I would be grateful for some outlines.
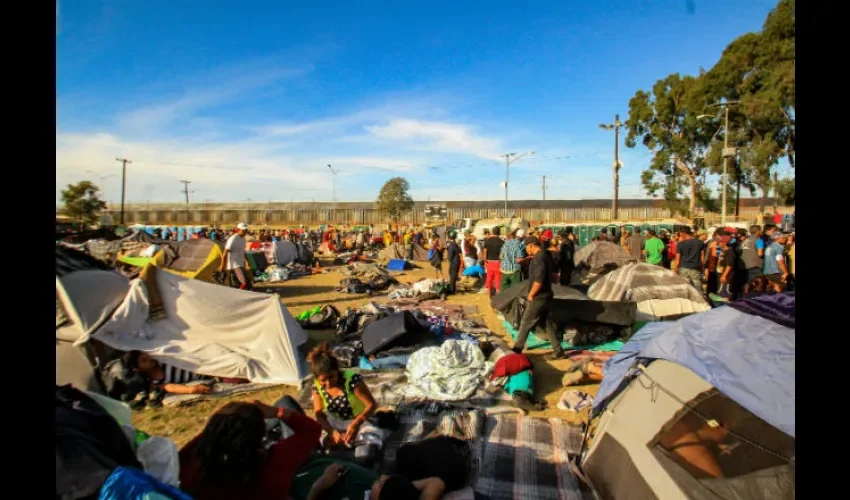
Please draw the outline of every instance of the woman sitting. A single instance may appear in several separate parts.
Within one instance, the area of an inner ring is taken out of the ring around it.
[[[315,421],[304,415],[294,400],[286,396],[273,407],[257,402],[252,403],[236,402],[228,403],[211,417],[203,432],[180,451],[180,473],[181,487],[198,500],[211,499],[278,499],[287,498],[295,475],[314,450],[321,433],[321,426]],[[270,440],[267,436],[267,419],[277,418],[295,433],[286,439]]]
[[[322,343],[311,352],[307,358],[314,376],[313,397],[313,406],[316,419],[327,434],[325,444],[330,447],[355,448],[355,460],[361,463],[370,463],[381,446],[384,432],[366,421],[377,409],[377,404],[360,375],[352,371],[340,371],[338,361],[332,354],[328,343]]]

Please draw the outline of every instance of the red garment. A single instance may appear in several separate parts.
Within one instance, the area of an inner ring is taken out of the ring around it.
[[[675,260],[676,256],[677,242],[671,240],[668,249],[668,257],[671,261]]]
[[[782,215],[777,213],[773,217],[773,223],[777,225],[781,225],[783,218],[783,216]]]
[[[252,250],[257,250],[261,249],[261,242],[257,241],[254,241],[249,244],[249,249]]]
[[[496,362],[493,373],[491,374],[490,379],[492,380],[499,377],[507,376],[511,376],[521,372],[532,368],[532,365],[529,359],[524,354],[512,353],[502,357]]]
[[[195,454],[201,435],[197,436],[179,451],[181,488],[198,500],[276,500],[287,498],[293,480],[297,472],[314,451],[321,435],[321,426],[314,420],[300,413],[288,411],[284,423],[294,431],[294,435],[275,444],[267,452],[264,468],[256,489],[247,490],[243,489],[233,490],[214,484],[200,485],[201,472]]]
[[[484,288],[487,289],[495,288],[497,294],[500,290],[501,286],[501,277],[500,260],[487,260],[485,269],[486,275],[486,280]]]
[[[546,229],[543,233],[542,235],[543,239],[547,241],[552,239],[553,237],[553,233],[551,229]]]

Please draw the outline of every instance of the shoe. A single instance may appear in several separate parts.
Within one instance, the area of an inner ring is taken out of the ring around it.
[[[552,351],[552,352],[545,355],[544,354],[544,359],[549,361],[553,361],[565,359],[567,356],[565,352],[563,351]]]

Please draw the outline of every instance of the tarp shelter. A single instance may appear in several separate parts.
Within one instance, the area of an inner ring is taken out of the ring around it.
[[[636,311],[636,306],[635,302],[619,301],[602,301],[592,300],[584,294],[574,288],[557,285],[552,285],[554,297],[552,309],[552,318],[560,331],[565,332],[578,324],[589,325],[610,325],[617,333],[625,327],[630,327],[635,323]],[[507,321],[519,327],[520,301],[527,297],[530,285],[527,280],[492,297],[491,304],[494,309],[503,313]],[[564,341],[572,341],[572,334],[565,334]],[[536,329],[540,329],[544,325],[537,325]],[[584,344],[585,340],[581,339],[580,343]],[[604,341],[614,340],[610,338]]]
[[[585,268],[589,269],[591,273],[597,273],[608,267],[618,267],[636,261],[631,255],[617,244],[606,241],[594,241],[578,250],[574,257],[574,262],[577,269]]]
[[[149,317],[150,306],[145,282],[138,280],[130,281],[116,273],[105,271],[80,271],[56,279],[57,292],[73,321],[79,345],[93,339],[119,351],[141,350],[174,367],[211,376],[245,378],[253,382],[295,384],[308,373],[304,357],[297,349],[307,341],[307,336],[282,303],[279,296],[238,290],[208,283],[165,272],[156,272],[156,285],[165,309],[165,318],[154,320]],[[122,300],[116,300],[125,289]]]
[[[393,259],[407,259],[407,252],[404,245],[400,243],[392,243],[391,245],[381,250],[378,254],[378,260],[382,262],[386,262]],[[421,245],[413,245],[413,261],[428,261],[428,249]]]
[[[280,241],[272,244],[274,258],[273,262],[279,266],[286,266],[292,263],[300,263],[311,266],[313,254],[303,243],[294,243],[290,241]]]
[[[416,319],[408,310],[390,315],[369,324],[362,333],[363,353],[368,356],[393,347],[408,346],[425,343],[434,343],[435,339]]]
[[[604,367],[605,376],[593,404],[592,417],[600,417],[594,435],[581,462],[585,474],[602,498],[699,498],[794,498],[795,416],[795,331],[770,319],[725,306],[671,322],[650,323],[638,332]],[[784,301],[785,313],[793,316],[793,295],[759,300]],[[695,445],[681,446],[696,433],[700,437]]]
[[[164,247],[154,256],[154,265],[175,274],[202,281],[214,282],[213,274],[219,268],[223,251],[220,243],[207,239],[195,239],[171,244]]]
[[[636,302],[638,310],[638,320],[647,321],[669,318],[676,318],[689,314],[706,311],[711,308],[701,293],[686,280],[675,273],[660,266],[644,263],[630,263],[603,276],[591,285],[587,294],[593,300],[614,301],[622,300]]]

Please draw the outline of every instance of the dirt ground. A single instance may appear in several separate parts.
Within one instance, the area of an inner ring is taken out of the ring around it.
[[[271,405],[284,394],[295,396],[298,390],[294,387],[277,387],[250,394],[200,402],[175,408],[147,409],[134,413],[134,426],[152,435],[168,436],[181,446],[202,431],[208,417],[229,401],[248,401],[259,400]],[[275,289],[293,316],[320,305],[332,304],[342,312],[348,307],[357,308],[371,301],[381,302],[386,301],[386,292],[369,296],[364,294],[354,295],[334,291],[343,275],[331,269],[328,273],[298,278],[283,283]],[[526,351],[534,366],[535,395],[547,400],[549,408],[542,412],[530,412],[531,416],[547,418],[559,418],[572,422],[587,421],[589,408],[577,414],[557,409],[557,403],[562,391],[561,378],[570,361],[547,361],[543,357],[547,350]],[[492,309],[485,294],[469,292],[448,297],[448,303],[478,306],[480,315],[490,330],[512,345],[510,335],[506,332]],[[423,278],[434,278],[434,270],[426,263],[419,263],[423,268],[394,274],[395,278],[404,283],[411,283]],[[328,331],[307,330],[311,344],[330,339],[334,333]],[[599,384],[571,387],[595,395]],[[448,277],[447,266],[444,262],[444,273]]]

